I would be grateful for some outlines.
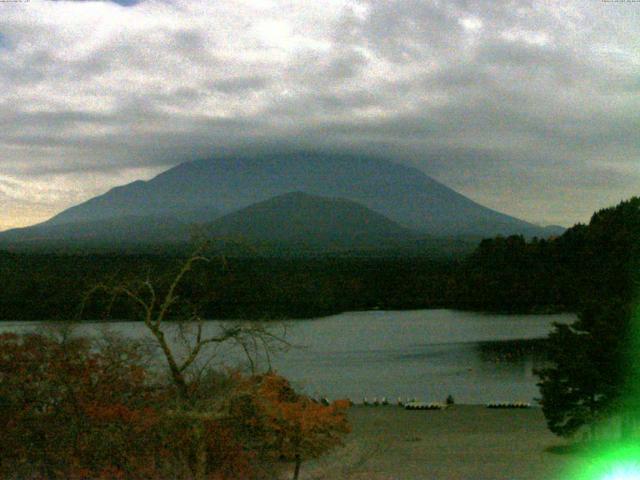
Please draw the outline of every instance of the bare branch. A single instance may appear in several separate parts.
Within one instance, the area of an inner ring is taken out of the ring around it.
[[[165,297],[165,299],[155,320],[156,325],[158,325],[164,320],[167,310],[174,304],[178,297],[175,295],[175,291],[185,275],[192,269],[194,263],[200,261],[209,262],[208,258],[199,254],[205,248],[202,245],[185,263],[174,279]]]
[[[141,310],[144,322],[163,353],[174,384],[183,400],[190,400],[192,396],[186,375],[187,371],[197,363],[206,347],[231,342],[242,348],[254,374],[260,354],[264,351],[270,369],[271,365],[270,350],[275,346],[290,346],[284,339],[267,330],[263,324],[252,323],[234,324],[226,326],[214,335],[205,334],[204,322],[195,308],[189,305],[187,301],[179,299],[178,290],[185,277],[194,267],[196,263],[210,261],[203,253],[207,244],[203,244],[186,260],[172,279],[165,293],[160,294],[147,274],[147,279],[136,284],[123,284],[110,286],[102,283],[92,288],[85,298],[85,302],[95,293],[101,291],[111,296],[109,307],[109,312],[118,297],[124,297]],[[166,328],[162,325],[169,315],[170,309],[178,304],[178,300],[180,305],[192,309],[191,313],[178,322],[178,337],[186,349],[185,357],[177,358],[175,349],[169,344]],[[227,259],[223,257],[223,269],[227,267]],[[192,324],[196,330],[189,328]]]
[[[148,276],[144,284],[147,288],[150,293],[151,299],[149,303],[150,308],[152,311],[155,307],[156,301],[157,299],[155,289],[152,284]]]

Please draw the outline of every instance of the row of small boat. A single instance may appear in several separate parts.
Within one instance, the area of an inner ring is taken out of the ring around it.
[[[429,403],[420,401],[415,398],[408,398],[405,400],[398,398],[395,404],[408,410],[441,410],[445,409],[449,406],[453,405],[453,401],[444,403],[436,402]],[[531,404],[526,402],[491,402],[486,404],[486,408],[495,409],[524,409],[531,408]],[[383,397],[379,399],[375,397],[371,400],[364,396],[361,405],[374,407],[379,406],[387,406],[391,404],[387,398]],[[319,399],[312,399],[316,402],[325,405],[330,405],[330,400],[324,396]],[[350,400],[351,405],[356,403]]]
[[[404,405],[405,410],[441,410],[446,409],[449,405],[442,403],[437,403],[415,402],[410,402]]]
[[[524,402],[493,402],[486,405],[487,408],[496,409],[524,409],[531,408],[531,404]]]

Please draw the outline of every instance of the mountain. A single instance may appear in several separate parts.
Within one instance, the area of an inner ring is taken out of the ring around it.
[[[126,242],[131,243],[142,242],[147,243],[184,241],[188,240],[188,234],[189,224],[178,220],[177,218],[165,216],[130,216],[60,224],[42,224],[31,227],[10,230],[0,234],[0,242],[6,242],[35,243],[69,241],[74,242],[97,243],[114,243]]]
[[[63,223],[51,222],[46,222],[29,227],[13,229],[0,233],[0,244],[5,243],[34,244],[71,242],[96,245],[133,244],[149,244],[176,243],[189,241],[191,228],[193,224],[212,220],[220,216],[219,211],[211,208],[202,208],[197,210],[187,210],[179,214],[170,212],[142,215],[127,214],[120,216],[81,220]]]
[[[321,249],[378,247],[403,244],[417,237],[416,233],[361,205],[345,199],[321,197],[300,192],[291,192],[249,206],[220,218],[203,228],[211,237],[229,237],[246,239],[255,242],[263,242]]]
[[[114,189],[68,209],[39,225],[0,234],[0,241],[40,238],[53,235],[61,239],[97,233],[106,229],[111,235],[117,230],[126,236],[131,231],[123,226],[133,217],[143,224],[206,223],[215,218],[286,193],[301,192],[311,195],[349,200],[368,208],[405,228],[433,237],[450,237],[457,236],[480,237],[515,234],[544,237],[562,232],[546,229],[484,207],[436,181],[414,168],[371,156],[307,152],[289,153],[274,152],[249,155],[229,155],[183,163],[162,173],[149,181],[137,181]],[[140,236],[161,238],[149,232]],[[107,220],[112,223],[96,224]]]

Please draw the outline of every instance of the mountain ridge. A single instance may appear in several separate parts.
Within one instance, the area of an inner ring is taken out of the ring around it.
[[[516,234],[527,236],[548,236],[561,233],[560,229],[541,227],[487,208],[438,182],[417,169],[378,157],[348,154],[332,154],[305,151],[290,153],[273,152],[258,154],[214,156],[210,158],[181,163],[146,181],[139,180],[113,188],[103,194],[67,209],[39,225],[0,233],[0,239],[15,238],[51,227],[64,231],[63,225],[121,220],[128,218],[165,218],[180,223],[205,223],[274,197],[293,192],[302,192],[308,195],[352,201],[382,216],[404,228],[432,237],[481,237]]]

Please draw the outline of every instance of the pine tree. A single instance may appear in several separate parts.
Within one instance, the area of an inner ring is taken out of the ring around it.
[[[557,435],[568,437],[584,426],[594,427],[598,420],[617,413],[623,406],[625,395],[632,384],[633,370],[629,364],[631,340],[630,336],[632,315],[629,303],[616,299],[605,303],[594,303],[584,308],[577,321],[570,325],[556,324],[548,340],[551,367],[536,371],[540,378],[541,404],[550,430]]]

